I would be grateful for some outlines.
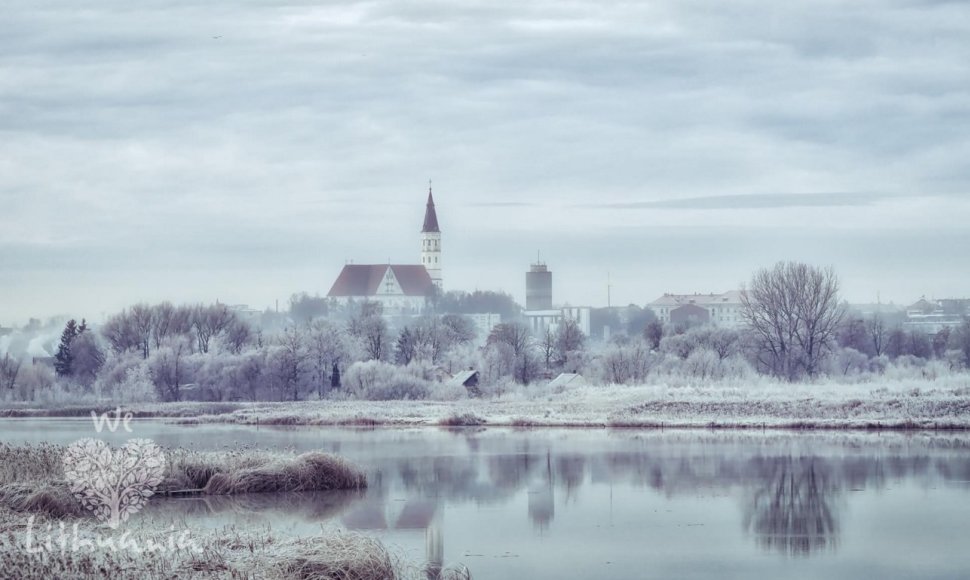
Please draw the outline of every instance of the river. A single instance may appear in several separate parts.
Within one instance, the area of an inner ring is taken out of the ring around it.
[[[90,419],[20,419],[0,422],[0,441],[67,443],[96,434],[117,445],[130,437],[149,437],[161,445],[208,449],[233,449],[242,445],[268,449],[323,450],[343,455],[367,470],[370,486],[365,493],[323,493],[175,499],[155,498],[139,517],[173,517],[190,527],[265,526],[295,534],[319,534],[322,527],[337,526],[373,534],[411,559],[441,564],[465,563],[477,579],[648,578],[953,578],[970,577],[970,435],[961,433],[726,431],[654,431],[593,429],[273,428],[226,425],[181,426],[142,420],[133,422],[133,433],[94,433]]]

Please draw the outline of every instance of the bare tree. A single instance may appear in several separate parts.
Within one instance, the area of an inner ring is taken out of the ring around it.
[[[803,263],[780,262],[773,267],[760,270],[753,277],[750,286],[742,292],[743,316],[757,338],[757,354],[759,363],[774,375],[793,381],[803,373],[813,378],[818,372],[823,358],[830,348],[846,310],[844,304],[840,304],[838,295],[839,281],[832,268],[820,269]]]
[[[870,318],[865,321],[866,329],[870,342],[874,356],[880,356],[884,353],[887,330],[882,315],[878,312],[873,314]]]
[[[413,336],[416,346],[415,357],[435,364],[439,361],[444,351],[448,349],[446,328],[441,324],[438,315],[429,315],[421,318],[415,326],[413,332]]]
[[[546,369],[551,369],[554,356],[556,349],[556,335],[551,327],[546,327],[538,342],[538,348]]]
[[[373,316],[368,318],[363,327],[364,333],[364,345],[366,356],[371,360],[382,360],[387,357],[389,346],[389,340],[387,324],[383,318],[379,316]]]
[[[963,364],[965,368],[970,368],[970,318],[965,317],[959,327],[952,331],[949,338],[949,347],[958,352],[958,356],[962,356],[963,360]]]
[[[252,330],[249,324],[237,317],[233,317],[233,319],[225,330],[225,344],[230,353],[237,355],[241,353],[245,346],[251,342],[253,338]]]
[[[132,306],[129,312],[132,326],[138,338],[138,342],[141,349],[143,358],[146,359],[150,356],[152,332],[155,322],[154,309],[147,304],[141,303]]]
[[[181,391],[184,370],[182,361],[186,348],[183,339],[175,338],[170,345],[165,342],[158,348],[150,363],[152,380],[160,397],[164,401],[172,401],[176,402],[181,400]]]
[[[395,348],[395,362],[400,365],[407,366],[416,357],[418,348],[417,341],[414,334],[409,327],[405,326],[399,334]]]
[[[196,335],[198,350],[202,353],[208,353],[211,339],[219,334],[230,326],[236,317],[225,305],[218,303],[206,306],[200,305],[193,310],[192,322]]]
[[[189,335],[192,330],[192,308],[187,306],[174,306],[168,302],[163,302],[153,307],[153,326],[151,331],[153,347],[157,349],[161,347],[164,340],[173,336],[182,336]]]
[[[82,332],[71,341],[71,348],[72,358],[71,373],[82,385],[89,386],[93,384],[105,362],[106,358],[97,338],[93,332]]]
[[[558,367],[563,367],[566,363],[569,357],[570,353],[574,353],[579,351],[583,348],[586,338],[578,323],[571,319],[565,319],[558,327],[555,334],[555,361]]]
[[[9,353],[5,353],[2,359],[0,359],[0,387],[11,391],[16,385],[22,362],[21,360],[10,356]]]
[[[392,354],[393,342],[389,336],[387,323],[381,315],[381,303],[374,303],[364,302],[357,313],[352,315],[347,322],[347,332],[352,339],[357,342],[365,360],[384,360]]]
[[[304,333],[297,329],[285,329],[278,338],[279,348],[275,354],[274,363],[274,368],[276,372],[281,398],[289,392],[293,401],[299,400],[302,381],[308,357]]]
[[[537,371],[538,363],[534,354],[534,342],[528,327],[521,323],[512,322],[498,324],[490,334],[487,342],[489,346],[503,345],[508,349],[514,360],[514,375],[516,380],[527,385],[532,379]]]
[[[339,377],[339,367],[342,362],[349,357],[349,348],[345,337],[340,328],[331,322],[324,320],[317,320],[310,325],[307,339],[308,357],[313,382],[316,384],[318,396],[322,397],[328,391],[327,386],[334,387],[334,369]]]
[[[141,338],[135,324],[134,318],[125,309],[120,312],[110,317],[100,329],[101,334],[108,342],[113,350],[119,354],[132,350],[137,349],[141,350]]]
[[[446,314],[441,317],[441,323],[445,329],[449,344],[453,346],[470,344],[475,338],[477,333],[474,324],[471,319],[466,316],[455,314]]]
[[[663,324],[657,320],[652,321],[647,323],[644,329],[643,335],[651,350],[658,350],[664,334]]]

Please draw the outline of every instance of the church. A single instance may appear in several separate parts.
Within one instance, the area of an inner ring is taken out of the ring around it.
[[[417,315],[423,311],[427,298],[442,288],[441,233],[438,222],[432,192],[429,188],[423,226],[420,235],[420,264],[349,264],[344,267],[327,295],[342,302],[380,302],[385,315]]]

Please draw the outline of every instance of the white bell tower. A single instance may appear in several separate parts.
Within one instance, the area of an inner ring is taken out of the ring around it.
[[[433,282],[438,289],[442,289],[441,235],[429,181],[429,190],[423,226],[421,233],[421,263],[427,270]]]

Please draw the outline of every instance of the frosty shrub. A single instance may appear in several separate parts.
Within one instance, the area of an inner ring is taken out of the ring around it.
[[[141,364],[127,369],[124,380],[117,386],[112,399],[120,403],[149,402],[157,400],[155,387],[152,380],[148,366],[145,364]]]
[[[624,343],[615,343],[609,346],[596,361],[587,365],[590,370],[591,378],[600,384],[635,384],[643,382],[651,368],[657,364],[658,356],[651,353],[646,343],[641,340],[634,340]]]
[[[120,388],[122,384],[126,379],[129,370],[144,365],[144,360],[140,353],[130,352],[109,353],[96,381],[95,382],[95,390],[109,396],[113,396]]]
[[[14,396],[15,400],[24,401],[34,401],[46,391],[51,389],[55,383],[54,371],[50,368],[42,365],[23,365],[20,371],[16,386],[14,390]]]
[[[840,347],[827,360],[828,366],[827,371],[830,376],[854,376],[867,372],[869,368],[869,358],[863,353],[851,347]]]
[[[693,351],[684,362],[682,366],[684,373],[691,377],[703,380],[716,380],[722,378],[722,375],[719,357],[714,351],[706,348],[700,348]]]
[[[964,353],[962,351],[955,349],[950,349],[945,352],[944,358],[950,371],[960,371],[965,369]]]
[[[414,376],[406,370],[389,363],[376,360],[370,360],[355,363],[348,368],[343,377],[344,388],[347,394],[354,398],[369,400],[424,399],[428,398],[431,390],[431,382]]]
[[[870,372],[876,374],[883,374],[891,363],[889,358],[886,354],[870,358],[868,366]]]

